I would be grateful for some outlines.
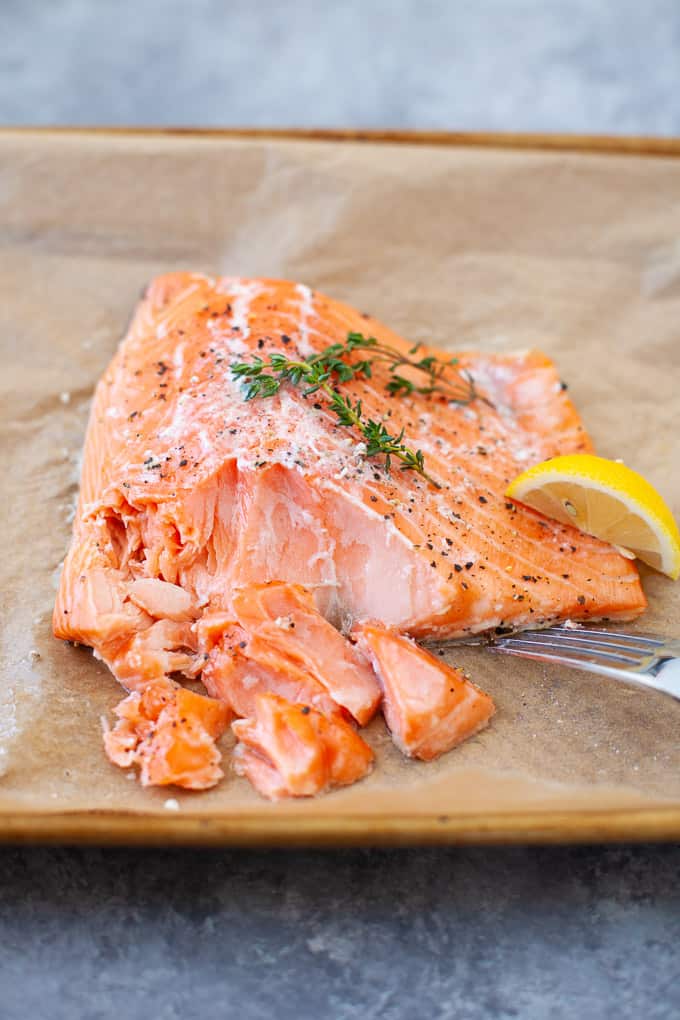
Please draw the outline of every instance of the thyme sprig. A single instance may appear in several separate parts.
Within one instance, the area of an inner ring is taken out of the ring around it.
[[[446,374],[447,368],[458,366],[455,358],[445,361],[429,356],[415,360],[419,344],[405,355],[395,348],[359,333],[349,332],[345,343],[333,344],[317,354],[301,360],[292,359],[283,354],[272,352],[266,361],[257,355],[250,362],[237,362],[230,365],[233,376],[243,382],[246,400],[275,396],[286,382],[301,389],[305,398],[321,391],[340,426],[355,427],[366,441],[366,456],[384,455],[386,471],[390,470],[393,457],[401,462],[401,470],[413,470],[439,489],[439,484],[425,469],[422,450],[414,450],[404,443],[404,429],[393,436],[382,423],[363,416],[361,400],[354,402],[339,392],[338,386],[359,377],[372,378],[372,364],[380,361],[388,363],[390,375],[386,390],[394,395],[442,393],[453,403],[466,404],[479,397],[469,374],[459,369],[457,380],[451,381]],[[406,367],[416,370],[426,377],[420,386],[397,372]],[[359,351],[370,352],[370,357],[349,361],[347,357]]]
[[[347,347],[352,345],[351,349],[370,349],[373,355],[370,362],[379,361],[387,362],[391,376],[386,388],[393,395],[401,394],[408,395],[415,393],[425,395],[440,393],[453,403],[465,405],[480,397],[476,390],[473,379],[467,371],[459,368],[459,359],[454,357],[447,360],[443,360],[431,355],[416,360],[415,356],[422,345],[416,344],[405,355],[398,350],[371,337],[367,338],[359,333],[348,333]],[[403,368],[409,368],[425,374],[426,380],[421,386],[397,372]],[[447,370],[451,368],[455,369],[458,378],[453,380],[447,377]]]

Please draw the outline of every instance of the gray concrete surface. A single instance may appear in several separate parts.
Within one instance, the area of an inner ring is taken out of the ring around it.
[[[0,123],[135,123],[223,125],[375,126],[680,134],[680,4],[675,0],[404,0],[291,0],[26,0],[0,0]]]
[[[680,1016],[680,847],[362,851],[313,853],[0,849],[0,1020],[115,1020],[193,1020],[200,1017],[281,1018],[472,1020],[599,1018],[666,1020]],[[431,127],[680,134],[680,4],[675,0],[571,0],[502,0],[438,3],[428,0],[356,0],[347,3],[192,0],[122,0],[0,0],[0,123],[118,123]]]
[[[259,852],[8,850],[0,853],[0,1011],[2,1019],[185,1020],[239,1017],[249,1020],[354,1020],[360,1018],[431,1020],[561,1020],[599,1018],[663,1020],[680,1016],[680,899],[677,848],[650,849],[473,849],[329,852]]]

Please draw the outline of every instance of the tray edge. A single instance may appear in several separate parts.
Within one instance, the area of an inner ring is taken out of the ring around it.
[[[0,138],[16,134],[23,136],[35,135],[41,137],[49,135],[137,136],[214,139],[238,139],[349,143],[404,144],[421,146],[531,150],[675,158],[680,157],[680,137],[664,137],[616,135],[588,135],[564,133],[525,133],[503,132],[399,130],[380,129],[364,130],[349,129],[214,127],[95,125],[62,125],[10,126],[0,126]]]
[[[60,813],[0,812],[0,843],[13,844],[39,843],[114,846],[153,846],[258,847],[280,848],[305,846],[324,847],[436,845],[508,845],[680,841],[680,807],[644,809],[582,812],[549,811],[476,815],[401,815],[368,817],[319,815],[315,817],[262,815],[224,817],[187,815],[161,816],[121,812],[83,811]]]

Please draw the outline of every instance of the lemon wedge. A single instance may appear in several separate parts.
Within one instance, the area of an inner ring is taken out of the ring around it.
[[[506,495],[550,517],[619,547],[624,554],[629,551],[647,564],[676,580],[680,574],[680,533],[669,508],[659,493],[639,474],[621,463],[592,455],[578,454],[557,457],[534,466],[518,476],[507,489]]]

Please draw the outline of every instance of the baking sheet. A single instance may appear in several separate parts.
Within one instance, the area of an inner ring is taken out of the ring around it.
[[[5,132],[0,138],[0,285],[2,517],[0,692],[0,835],[19,819],[76,812],[129,812],[173,818],[258,819],[260,838],[284,818],[320,822],[341,840],[343,823],[352,818],[366,838],[379,819],[418,818],[422,835],[443,815],[462,819],[470,832],[491,816],[569,814],[677,808],[677,836],[680,832],[680,703],[586,674],[491,656],[480,649],[462,649],[452,657],[493,695],[499,712],[488,730],[434,764],[408,763],[394,750],[379,722],[367,731],[380,763],[368,781],[318,800],[271,805],[260,800],[244,780],[229,775],[217,789],[201,795],[141,788],[102,756],[99,719],[120,697],[120,688],[89,651],[59,643],[51,637],[50,616],[59,566],[66,549],[77,486],[78,459],[92,389],[124,330],[137,296],[150,276],[171,269],[294,278],[372,313],[412,340],[501,351],[536,345],[556,359],[600,452],[642,470],[680,511],[680,164],[674,159],[522,151],[252,139]],[[677,635],[680,587],[645,570],[650,609],[637,626]],[[179,814],[164,807],[169,796],[179,802]]]

